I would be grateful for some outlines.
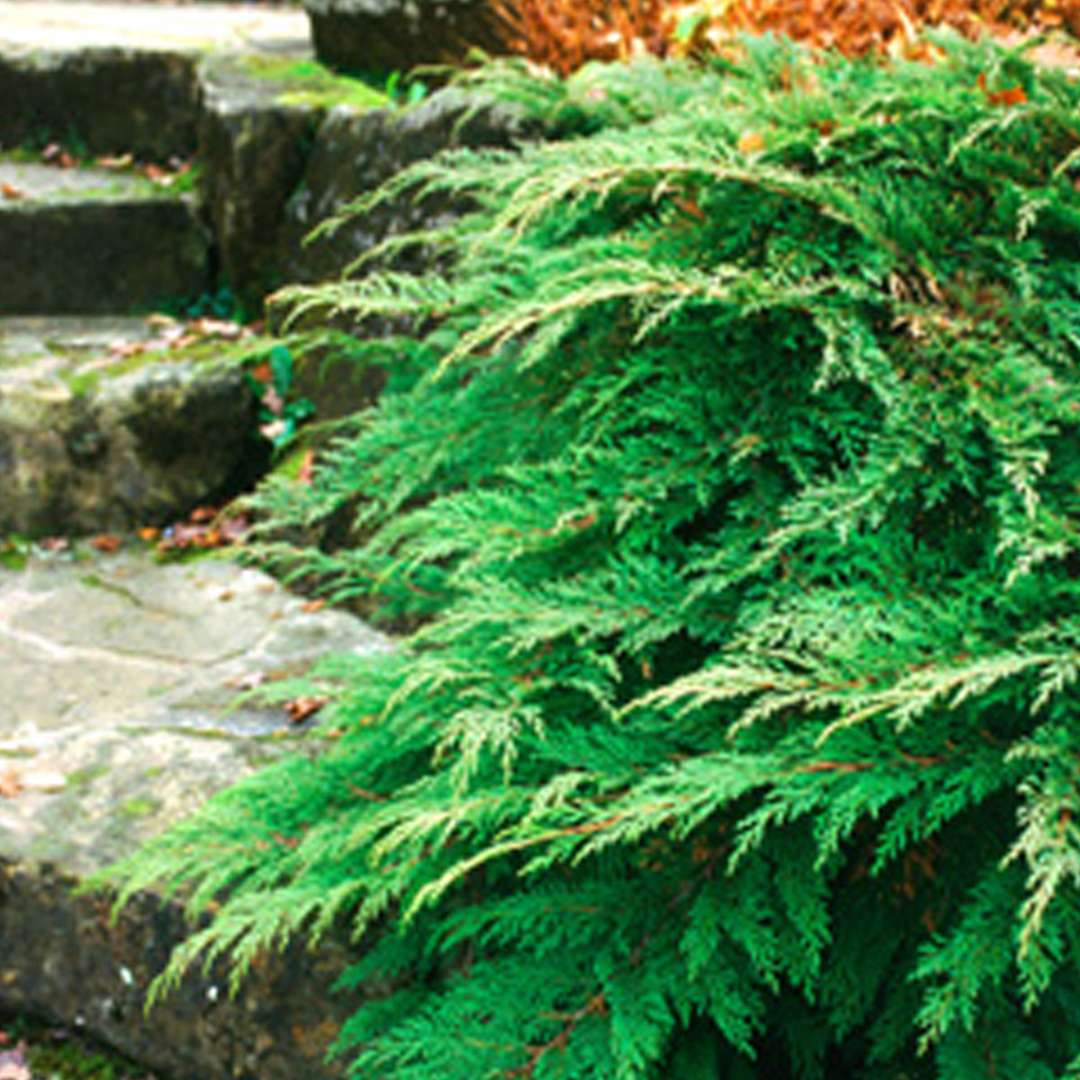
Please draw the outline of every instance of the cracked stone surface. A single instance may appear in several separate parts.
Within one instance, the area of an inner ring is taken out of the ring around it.
[[[343,947],[269,957],[235,1001],[220,992],[221,973],[195,974],[147,1018],[141,1011],[142,993],[184,930],[176,907],[147,893],[113,925],[105,896],[77,896],[71,890],[86,874],[130,852],[141,841],[199,805],[208,795],[311,736],[291,725],[283,709],[236,701],[245,682],[298,674],[326,652],[369,653],[390,648],[390,641],[347,613],[313,609],[262,573],[218,557],[163,565],[141,550],[109,554],[33,556],[22,569],[0,569],[0,953],[0,1007],[38,1013],[64,1024],[78,1024],[165,1076],[265,1080],[337,1078],[342,1072],[321,1059],[343,1016],[357,1004],[325,993],[346,960]]]
[[[348,614],[324,610],[312,612],[263,573],[215,557],[182,564],[156,564],[146,554],[95,555],[74,559],[33,559],[22,571],[0,571],[0,752],[25,790],[17,797],[0,800],[0,855],[31,853],[43,858],[61,856],[69,867],[86,872],[128,850],[140,836],[154,831],[216,786],[230,781],[269,754],[265,736],[290,734],[284,711],[234,705],[243,680],[253,675],[270,678],[296,673],[326,651],[368,652],[389,647],[387,640]],[[108,820],[109,805],[142,798],[156,808],[142,815],[126,815],[122,831]],[[197,780],[185,795],[185,781]],[[86,814],[88,799],[97,809]]]

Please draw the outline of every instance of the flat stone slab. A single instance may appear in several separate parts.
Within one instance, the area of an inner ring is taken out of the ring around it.
[[[14,362],[46,360],[45,370],[55,372],[69,363],[99,358],[116,345],[150,341],[155,335],[155,327],[142,316],[106,315],[94,316],[42,315],[21,317],[0,317],[0,368],[10,368]],[[27,366],[20,377],[29,380],[42,375],[41,370]]]
[[[206,3],[184,5],[163,3],[81,3],[34,0],[0,0],[0,49],[51,50],[96,47],[121,47],[147,49],[202,51],[212,49],[270,52],[308,49],[309,25],[304,13],[295,9],[245,5]]]
[[[0,184],[5,185],[4,203],[12,204],[24,201],[34,202],[46,200],[52,202],[78,201],[91,196],[103,202],[144,198],[162,198],[168,194],[137,174],[95,167],[63,168],[27,161],[0,158]]]
[[[140,839],[269,755],[261,737],[293,732],[285,710],[234,706],[242,685],[298,673],[327,651],[369,652],[390,647],[387,640],[351,616],[332,610],[314,611],[262,573],[218,557],[161,565],[145,552],[103,555],[88,547],[78,556],[33,557],[22,571],[0,570],[0,753],[23,792],[0,801],[0,855],[33,856],[84,873],[122,855]]]
[[[112,926],[105,898],[71,894],[84,875],[125,854],[220,789],[304,737],[281,708],[234,704],[242,685],[297,674],[327,652],[367,653],[392,647],[388,640],[346,613],[314,609],[260,572],[217,558],[163,565],[141,550],[109,555],[88,551],[32,557],[22,569],[0,569],[0,1006],[40,1013],[66,1024],[79,1024],[144,1063],[176,1077],[277,1079],[339,1076],[319,1060],[337,1029],[339,1004],[324,994],[341,955],[269,957],[241,998],[230,1002],[215,974],[194,978],[146,1019],[141,1013],[141,993],[184,928],[176,908],[146,894]]]

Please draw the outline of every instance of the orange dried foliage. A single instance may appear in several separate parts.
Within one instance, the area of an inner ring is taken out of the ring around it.
[[[671,53],[723,51],[737,32],[778,32],[815,47],[834,48],[848,55],[876,52],[931,60],[927,47],[916,40],[921,27],[948,25],[969,36],[1012,36],[1018,31],[1062,29],[1080,38],[1080,0],[489,0],[506,52],[522,55],[565,76],[590,60],[626,59],[646,51],[662,57]],[[695,27],[688,41],[676,32],[689,21]]]
[[[668,13],[672,5],[665,0],[491,0],[491,8],[497,21],[501,38],[507,50],[549,67],[562,75],[569,74],[590,60],[628,59],[638,53],[651,52],[661,55],[666,52]]]

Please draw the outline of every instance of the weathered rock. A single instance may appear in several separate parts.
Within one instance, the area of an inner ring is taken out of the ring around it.
[[[172,155],[187,156],[195,150],[198,101],[198,85],[193,57],[182,53],[111,48],[90,48],[73,51],[0,54],[0,144],[11,146],[29,141],[68,140],[96,153],[130,151],[142,157],[163,161]]]
[[[170,353],[149,353],[136,359],[136,370],[123,371],[132,360],[92,358],[80,362],[53,349],[28,359],[3,351],[4,328],[17,341],[24,322],[0,323],[0,534],[12,530],[34,536],[121,528],[169,520],[196,505],[236,491],[265,460],[265,451],[255,435],[257,404],[238,368],[187,359]]]
[[[220,970],[188,979],[148,1017],[141,1012],[146,986],[185,931],[176,906],[144,893],[110,925],[105,897],[72,895],[72,886],[195,807],[210,794],[305,737],[289,726],[283,710],[229,705],[244,681],[296,672],[327,651],[370,652],[390,645],[352,617],[338,612],[311,612],[263,574],[219,560],[159,567],[145,556],[80,553],[79,558],[32,559],[22,571],[0,571],[0,750],[6,797],[0,799],[0,1008],[36,1012],[63,1024],[81,1026],[152,1068],[179,1079],[324,1080],[344,1071],[321,1063],[322,1054],[358,998],[326,993],[348,956],[341,945],[262,958],[236,1000],[229,1000]]]
[[[497,52],[500,43],[496,24],[486,0],[303,0],[309,16],[316,54],[323,62],[340,68],[376,72],[409,69],[419,64],[460,60],[474,47]]]
[[[285,221],[279,234],[280,258],[287,281],[311,282],[337,277],[355,258],[389,235],[434,225],[458,209],[448,199],[431,197],[416,202],[410,195],[385,203],[365,214],[351,219],[342,228],[311,242],[304,242],[313,227],[336,213],[351,200],[375,188],[408,165],[451,147],[508,147],[537,133],[511,112],[485,105],[479,108],[462,92],[447,88],[414,108],[403,110],[382,109],[359,113],[342,107],[331,111],[319,130],[302,181],[287,205]]]
[[[258,311],[266,294],[282,283],[277,252],[277,236],[287,201],[302,177],[313,138],[323,114],[323,109],[278,101],[279,86],[270,80],[244,76],[242,68],[220,62],[203,66],[203,108],[199,125],[199,157],[202,164],[201,201],[217,245],[219,272],[247,311]]]
[[[146,309],[163,303],[198,296],[210,286],[210,240],[190,199],[153,190],[146,182],[102,169],[63,169],[6,161],[0,163],[0,180],[23,197],[0,201],[0,249],[4,256],[4,282],[0,290],[0,314],[100,312]]]

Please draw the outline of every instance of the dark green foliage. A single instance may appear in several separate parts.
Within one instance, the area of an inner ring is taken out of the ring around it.
[[[323,729],[336,733],[329,750],[281,764],[226,793],[116,873],[127,891],[155,881],[196,884],[193,906],[228,895],[211,924],[178,952],[163,987],[204,950],[231,955],[240,973],[261,947],[349,920],[358,934],[377,924],[351,980],[411,976],[401,993],[361,1011],[340,1039],[359,1076],[422,1080],[876,1076],[1052,1080],[1080,1072],[1080,860],[1077,696],[1080,474],[1080,87],[1012,56],[951,42],[940,66],[812,63],[779,43],[755,42],[739,71],[648,64],[584,72],[568,86],[499,69],[487,79],[578,137],[513,153],[456,153],[399,181],[468,192],[477,212],[422,241],[454,255],[456,272],[421,280],[387,274],[293,293],[301,307],[423,319],[427,336],[356,345],[357,361],[387,364],[390,383],[379,407],[336,444],[310,488],[281,482],[260,495],[276,522],[308,522],[359,496],[362,546],[332,554],[268,547],[282,566],[323,575],[340,598],[367,592],[422,627],[402,650],[374,661],[328,660],[319,678],[338,688]],[[1028,102],[999,108],[978,85],[1024,85]]]

